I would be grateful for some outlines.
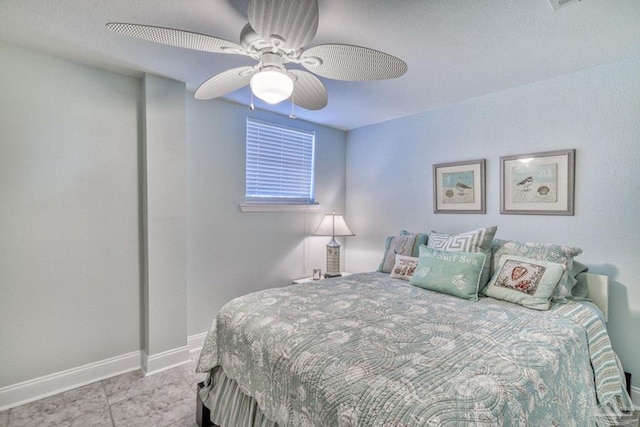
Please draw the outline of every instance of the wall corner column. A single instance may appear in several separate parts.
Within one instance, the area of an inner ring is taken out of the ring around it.
[[[190,354],[187,344],[187,308],[186,183],[186,142],[185,87],[184,83],[145,73],[143,84],[142,145],[142,245],[144,257],[142,278],[143,294],[143,347],[141,366],[146,375],[189,361]]]

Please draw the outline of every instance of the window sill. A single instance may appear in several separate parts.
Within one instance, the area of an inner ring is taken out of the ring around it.
[[[319,203],[311,204],[280,204],[258,203],[244,203],[240,204],[240,208],[241,212],[245,213],[260,212],[294,212],[311,211],[315,211],[319,209]]]

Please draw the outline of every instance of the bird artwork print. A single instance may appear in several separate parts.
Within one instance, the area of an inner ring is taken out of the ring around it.
[[[456,184],[456,188],[458,189],[460,195],[464,195],[465,194],[465,190],[469,190],[473,188],[461,182],[459,182]]]
[[[523,187],[523,191],[529,191],[529,187],[531,186],[533,182],[533,178],[532,176],[528,176],[528,177],[521,181],[517,183],[517,186],[521,186]]]

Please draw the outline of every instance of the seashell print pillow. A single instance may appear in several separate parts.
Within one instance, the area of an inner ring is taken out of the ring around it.
[[[390,274],[390,278],[397,278],[409,281],[413,275],[418,264],[419,258],[415,257],[411,257],[400,255],[396,255],[396,261],[394,266]]]
[[[481,290],[481,294],[498,299],[518,304],[532,309],[544,311],[549,309],[554,292],[565,272],[565,265],[512,255],[501,255],[496,272],[486,287]]]
[[[566,273],[573,269],[573,258],[582,253],[582,249],[570,246],[547,243],[527,243],[497,239],[493,239],[492,249],[491,276],[495,275],[499,265],[500,258],[504,255],[512,255],[519,256],[541,261],[545,261],[564,265],[565,271],[561,280],[553,295],[552,300],[556,302],[565,303],[571,298],[572,293],[572,289],[576,283],[575,278]]]

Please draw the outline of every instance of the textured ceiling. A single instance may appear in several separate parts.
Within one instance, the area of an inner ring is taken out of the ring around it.
[[[575,0],[555,11],[547,0],[319,0],[320,21],[317,34],[310,45],[325,43],[348,43],[377,49],[401,58],[408,64],[408,72],[400,79],[368,82],[344,82],[322,78],[329,92],[329,105],[318,112],[296,108],[295,114],[301,119],[347,130],[440,107],[444,105],[625,59],[640,59],[640,0]],[[116,34],[106,29],[104,23],[114,21],[163,26],[208,34],[236,42],[246,21],[247,0],[0,0],[0,40],[101,68],[136,75],[147,72],[185,82],[189,91],[193,91],[211,76],[229,68],[255,64],[253,60],[243,56],[205,53],[161,45]],[[247,105],[251,99],[248,87],[227,95],[225,99]],[[289,114],[291,105],[287,102],[274,106],[256,102],[258,108]]]

